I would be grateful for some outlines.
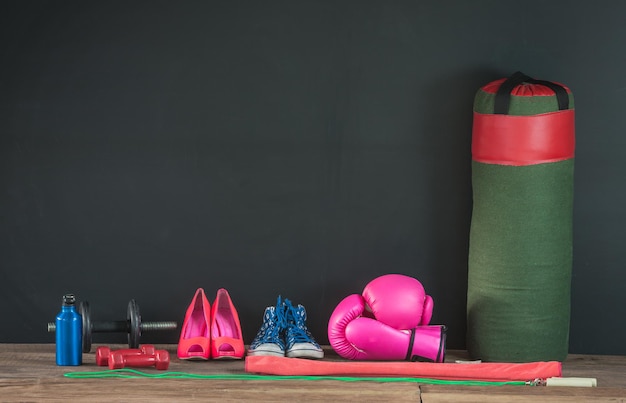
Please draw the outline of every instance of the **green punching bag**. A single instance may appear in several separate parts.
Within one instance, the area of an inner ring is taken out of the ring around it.
[[[472,177],[473,207],[471,221],[468,266],[467,325],[467,349],[472,358],[499,362],[563,361],[568,354],[572,255],[572,237],[574,151],[575,145],[573,96],[567,87],[553,82],[536,80],[518,72],[510,77],[492,82],[479,89],[475,97],[472,136]]]

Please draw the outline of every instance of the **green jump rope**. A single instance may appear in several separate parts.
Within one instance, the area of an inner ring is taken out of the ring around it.
[[[89,371],[69,372],[64,374],[65,377],[77,379],[110,378],[142,378],[165,379],[193,379],[216,380],[245,380],[278,381],[292,380],[301,381],[317,381],[326,380],[348,382],[358,382],[363,381],[384,383],[401,382],[421,383],[425,384],[442,385],[483,386],[497,386],[514,385],[518,386],[529,385],[535,385],[534,381],[529,382],[519,381],[507,381],[503,382],[487,381],[457,380],[444,380],[424,378],[402,377],[353,377],[331,376],[276,376],[245,374],[197,374],[182,372],[172,372],[150,373],[127,368],[122,369],[101,371]]]

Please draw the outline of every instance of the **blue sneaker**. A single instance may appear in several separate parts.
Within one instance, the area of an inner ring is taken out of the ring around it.
[[[324,353],[321,347],[315,340],[306,325],[306,311],[303,305],[299,305],[295,308],[287,298],[284,302],[285,308],[285,314],[286,328],[285,332],[286,346],[286,353],[287,357],[296,358],[307,358],[320,359],[324,357]]]
[[[247,354],[250,356],[285,356],[285,351],[284,332],[285,326],[284,305],[279,295],[276,306],[270,306],[266,308],[264,312],[263,323],[256,336],[250,345]]]

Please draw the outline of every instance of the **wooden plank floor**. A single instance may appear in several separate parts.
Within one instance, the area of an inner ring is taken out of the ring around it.
[[[262,380],[150,379],[74,379],[63,376],[68,371],[97,371],[103,368],[95,365],[94,352],[83,355],[84,365],[77,367],[59,367],[55,365],[54,344],[0,344],[0,402],[27,401],[121,401],[125,402],[142,401],[158,402],[187,401],[305,401],[309,402],[328,401],[347,401],[374,402],[378,401],[443,402],[499,402],[504,401],[589,402],[626,402],[626,357],[571,355],[563,365],[563,376],[580,377],[595,377],[598,381],[598,388],[587,388],[508,386],[473,387],[440,385],[423,385],[408,382],[390,383],[327,381]],[[198,374],[244,374],[244,361],[183,361],[176,358],[176,345],[156,346],[170,351],[172,360],[169,370]],[[447,361],[467,358],[463,351],[448,351]],[[341,360],[333,351],[327,348],[325,360]],[[159,371],[147,369],[147,373]],[[119,349],[125,346],[111,346]]]

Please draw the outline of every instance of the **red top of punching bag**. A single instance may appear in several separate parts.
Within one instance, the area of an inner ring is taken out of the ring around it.
[[[484,163],[517,166],[522,166],[561,161],[573,158],[575,146],[574,123],[574,109],[569,109],[560,110],[521,116],[498,113],[484,113],[474,112],[472,139],[472,156],[473,160]],[[510,91],[511,96],[531,97],[556,96],[555,90],[539,82],[525,82],[514,86]],[[496,94],[507,78],[491,82],[480,89],[489,94]],[[554,83],[564,89],[566,93],[570,93],[570,89],[560,84]]]
[[[514,87],[510,94],[514,96],[555,96],[555,90],[541,84],[531,83],[525,83],[522,85],[518,85]],[[508,79],[503,78],[502,79],[496,80],[482,87],[482,90],[488,93],[495,94],[503,83]],[[569,93],[571,92],[569,88],[560,83],[554,82],[556,84],[564,88]]]

